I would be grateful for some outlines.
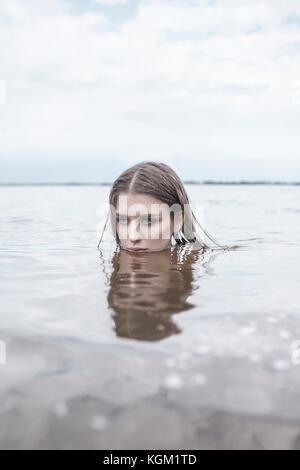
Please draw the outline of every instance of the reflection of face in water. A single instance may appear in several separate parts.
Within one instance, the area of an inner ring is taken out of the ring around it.
[[[171,251],[152,252],[142,253],[132,253],[122,250],[114,254],[113,262],[114,271],[111,276],[108,298],[109,307],[114,310],[113,318],[115,323],[116,336],[138,339],[146,341],[156,341],[177,333],[182,332],[173,321],[172,315],[191,309],[194,305],[187,300],[192,293],[194,276],[193,265],[204,255],[199,251],[191,251],[184,254],[186,248],[177,246]]]

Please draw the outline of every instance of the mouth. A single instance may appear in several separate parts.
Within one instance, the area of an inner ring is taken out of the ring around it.
[[[146,251],[145,249],[137,248],[128,248],[127,247],[128,251],[135,252],[142,252]]]

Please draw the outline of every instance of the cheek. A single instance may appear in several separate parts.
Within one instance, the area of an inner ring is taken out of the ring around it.
[[[153,241],[153,242],[165,240],[170,239],[171,233],[170,231],[170,227],[168,223],[161,221],[157,223],[148,228],[148,239]]]
[[[116,227],[116,229],[119,239],[122,240],[127,238],[127,227],[121,224],[117,224]]]
[[[150,240],[156,240],[160,238],[160,231],[161,233],[160,225],[158,222],[147,228],[148,238]]]

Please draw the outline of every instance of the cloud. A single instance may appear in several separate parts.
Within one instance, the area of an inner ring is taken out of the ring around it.
[[[72,2],[57,0],[2,0],[0,8],[0,40],[1,80],[6,83],[6,104],[0,108],[0,153],[10,158],[35,158],[47,160],[53,158],[120,158],[125,164],[146,159],[162,159],[170,163],[181,156],[190,161],[211,159],[224,162],[228,159],[259,161],[275,164],[283,159],[296,162],[300,149],[298,134],[300,85],[299,78],[299,28],[291,19],[300,16],[300,6],[298,0],[233,1],[219,2],[175,0],[171,2],[162,0],[138,1],[136,11],[128,16],[125,2],[102,0],[96,4],[114,3],[114,10],[122,7],[125,20],[115,24],[109,10],[95,9],[95,2],[85,2],[83,10],[75,11]]]

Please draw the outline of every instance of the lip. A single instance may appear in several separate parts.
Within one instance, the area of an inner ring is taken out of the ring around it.
[[[135,248],[128,248],[129,251],[134,252],[142,252],[147,251],[145,249]]]

